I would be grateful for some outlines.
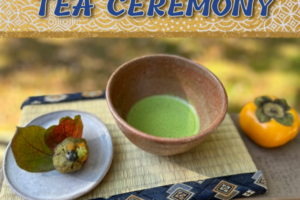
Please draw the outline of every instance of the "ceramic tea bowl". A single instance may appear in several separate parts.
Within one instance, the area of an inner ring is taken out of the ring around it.
[[[170,55],[151,55],[132,60],[124,64],[117,69],[110,78],[107,87],[107,100],[108,106],[118,126],[127,138],[134,144],[141,149],[150,153],[163,156],[179,154],[187,151],[198,145],[211,133],[220,125],[226,115],[228,102],[226,92],[222,84],[215,75],[203,66],[192,61],[181,57]],[[126,119],[131,107],[138,101],[146,97],[154,95],[163,95],[166,94],[176,96],[186,100],[195,108],[200,121],[200,129],[198,133],[192,136],[179,138],[168,138],[153,136],[138,130],[128,124]]]

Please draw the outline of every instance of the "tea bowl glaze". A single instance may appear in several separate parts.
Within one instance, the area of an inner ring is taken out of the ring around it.
[[[119,128],[130,141],[138,147],[143,150],[153,154],[165,156],[179,154],[187,151],[198,145],[211,133],[220,125],[226,115],[228,103],[226,92],[222,84],[215,75],[203,66],[192,61],[181,57],[170,55],[149,55],[132,60],[124,64],[117,69],[110,78],[106,89],[107,93],[107,104]],[[128,124],[126,119],[131,107],[138,101],[146,97],[154,95],[162,95],[164,94],[171,95],[182,98],[191,104],[195,109],[200,120],[200,129],[198,133],[192,136],[179,138],[168,138],[153,136],[138,130]]]

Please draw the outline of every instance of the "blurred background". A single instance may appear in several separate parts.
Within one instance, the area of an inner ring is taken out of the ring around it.
[[[231,39],[227,38],[221,39],[196,38],[176,39],[99,39],[0,39],[0,159],[1,163],[6,146],[12,137],[21,115],[20,105],[29,96],[69,93],[94,90],[105,89],[107,81],[116,68],[125,62],[137,57],[145,55],[162,53],[179,55],[188,58],[205,66],[218,76],[223,83],[228,93],[230,113],[238,113],[243,105],[257,96],[267,94],[287,99],[288,103],[299,112],[300,108],[300,39]]]

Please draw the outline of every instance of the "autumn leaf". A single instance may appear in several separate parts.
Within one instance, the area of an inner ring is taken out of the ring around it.
[[[42,127],[38,126],[29,126],[22,128],[18,127],[15,135],[11,143],[11,148],[15,159],[18,166],[23,169],[30,172],[45,172],[49,171],[54,170],[54,167],[52,161],[53,152],[47,145],[44,140],[44,134],[46,130]]]
[[[80,138],[82,137],[83,127],[82,121],[80,115],[76,115],[74,120],[68,116],[60,119],[59,125],[52,126],[49,128],[47,130],[40,126],[30,126],[22,128],[17,127],[17,131],[11,143],[11,146],[14,157],[18,166],[23,169],[29,172],[45,172],[50,171],[55,169],[52,160],[54,152],[55,147],[63,141],[66,137]]]
[[[60,119],[59,125],[52,126],[46,130],[46,131],[44,135],[44,139],[49,148],[53,149],[52,150],[66,138],[68,137],[81,138],[82,138],[83,126],[82,121],[80,115],[76,115],[78,116],[75,116],[74,120],[68,116]]]

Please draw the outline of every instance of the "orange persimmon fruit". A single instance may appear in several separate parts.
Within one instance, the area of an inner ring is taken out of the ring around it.
[[[276,147],[283,145],[295,138],[298,133],[299,129],[299,118],[297,112],[287,104],[286,100],[282,99],[278,99],[272,96],[261,96],[250,102],[245,105],[242,109],[240,113],[239,120],[240,125],[243,131],[249,138],[260,146],[269,148]]]

